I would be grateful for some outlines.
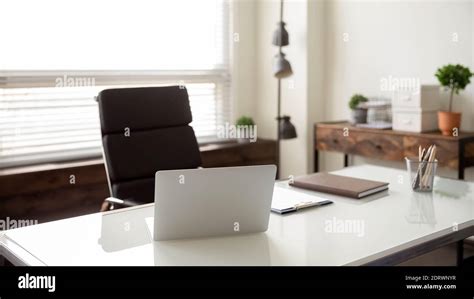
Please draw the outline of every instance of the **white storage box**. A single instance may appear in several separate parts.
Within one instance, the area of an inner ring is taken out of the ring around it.
[[[419,91],[394,91],[392,102],[392,108],[403,107],[421,108],[424,111],[436,111],[440,109],[440,87],[437,85],[421,85]]]
[[[425,111],[418,108],[392,108],[392,124],[393,130],[405,131],[414,132],[427,132],[434,131],[438,129],[437,115],[437,111]]]

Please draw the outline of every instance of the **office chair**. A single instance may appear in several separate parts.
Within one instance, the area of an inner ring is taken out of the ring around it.
[[[102,205],[101,211],[117,208],[149,203],[154,201],[154,179],[156,171],[161,170],[198,168],[201,164],[199,147],[193,129],[190,125],[192,118],[187,91],[184,87],[172,86],[156,87],[107,89],[100,92],[97,98],[99,109],[101,128],[104,160],[111,197],[107,198]]]

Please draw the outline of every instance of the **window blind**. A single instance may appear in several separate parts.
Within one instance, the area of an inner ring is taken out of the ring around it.
[[[80,1],[78,9],[91,12],[90,20],[78,19],[78,12],[63,3],[68,1],[42,1],[41,8],[35,1],[7,0],[0,3],[0,10],[9,15],[20,13],[22,5],[31,4],[47,14],[40,17],[49,21],[28,32],[21,22],[12,18],[0,19],[0,27],[10,22],[5,40],[14,46],[0,50],[0,102],[0,168],[101,156],[100,128],[96,95],[105,88],[172,85],[185,85],[188,91],[193,118],[192,124],[199,142],[208,141],[217,138],[217,128],[232,118],[232,109],[230,93],[231,82],[229,67],[229,4],[223,0],[189,1],[185,0],[131,1],[103,1]],[[66,39],[54,40],[46,30],[55,22],[59,25],[61,20],[69,27]],[[80,34],[79,29],[84,23],[95,28],[96,33]],[[34,47],[34,41],[38,39],[37,34],[43,42],[39,49]],[[14,43],[22,33],[27,35],[18,45]],[[132,46],[113,50],[125,41]],[[112,19],[107,15],[111,8],[116,12]],[[57,5],[56,10],[47,11],[50,5]],[[127,26],[122,25],[124,18],[127,14]],[[105,31],[111,35],[101,36]],[[90,52],[89,48],[99,49]],[[99,18],[102,13],[105,17]]]

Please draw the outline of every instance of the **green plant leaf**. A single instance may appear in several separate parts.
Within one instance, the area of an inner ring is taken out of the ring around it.
[[[349,108],[352,110],[358,108],[359,104],[363,102],[367,102],[368,100],[369,99],[360,94],[354,94],[351,98],[349,102]]]
[[[255,125],[255,124],[252,118],[247,116],[242,116],[237,120],[236,125],[239,126],[251,126]]]
[[[465,89],[465,88],[470,82],[470,78],[474,75],[467,66],[465,67],[459,64],[453,65],[454,64],[449,64],[437,69],[435,75],[438,80],[443,87],[451,92],[450,96],[449,105],[449,111],[451,111],[453,96],[453,94],[459,94],[460,91]]]

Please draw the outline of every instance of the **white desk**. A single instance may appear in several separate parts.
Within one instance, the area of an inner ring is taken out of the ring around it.
[[[443,245],[463,239],[474,234],[474,183],[437,178],[433,194],[412,193],[405,171],[373,166],[354,166],[335,172],[344,175],[390,182],[389,192],[361,200],[356,200],[288,187],[283,181],[276,184],[275,192],[286,192],[280,187],[292,189],[291,195],[297,197],[302,192],[328,198],[334,201],[332,205],[304,210],[283,216],[271,213],[269,230],[264,233],[217,238],[153,242],[150,231],[154,206],[148,205],[104,213],[99,213],[6,231],[0,235],[1,254],[17,265],[338,265],[395,264]],[[340,223],[348,219],[352,225],[363,223],[365,229],[358,235],[347,228],[345,232],[334,232]]]

